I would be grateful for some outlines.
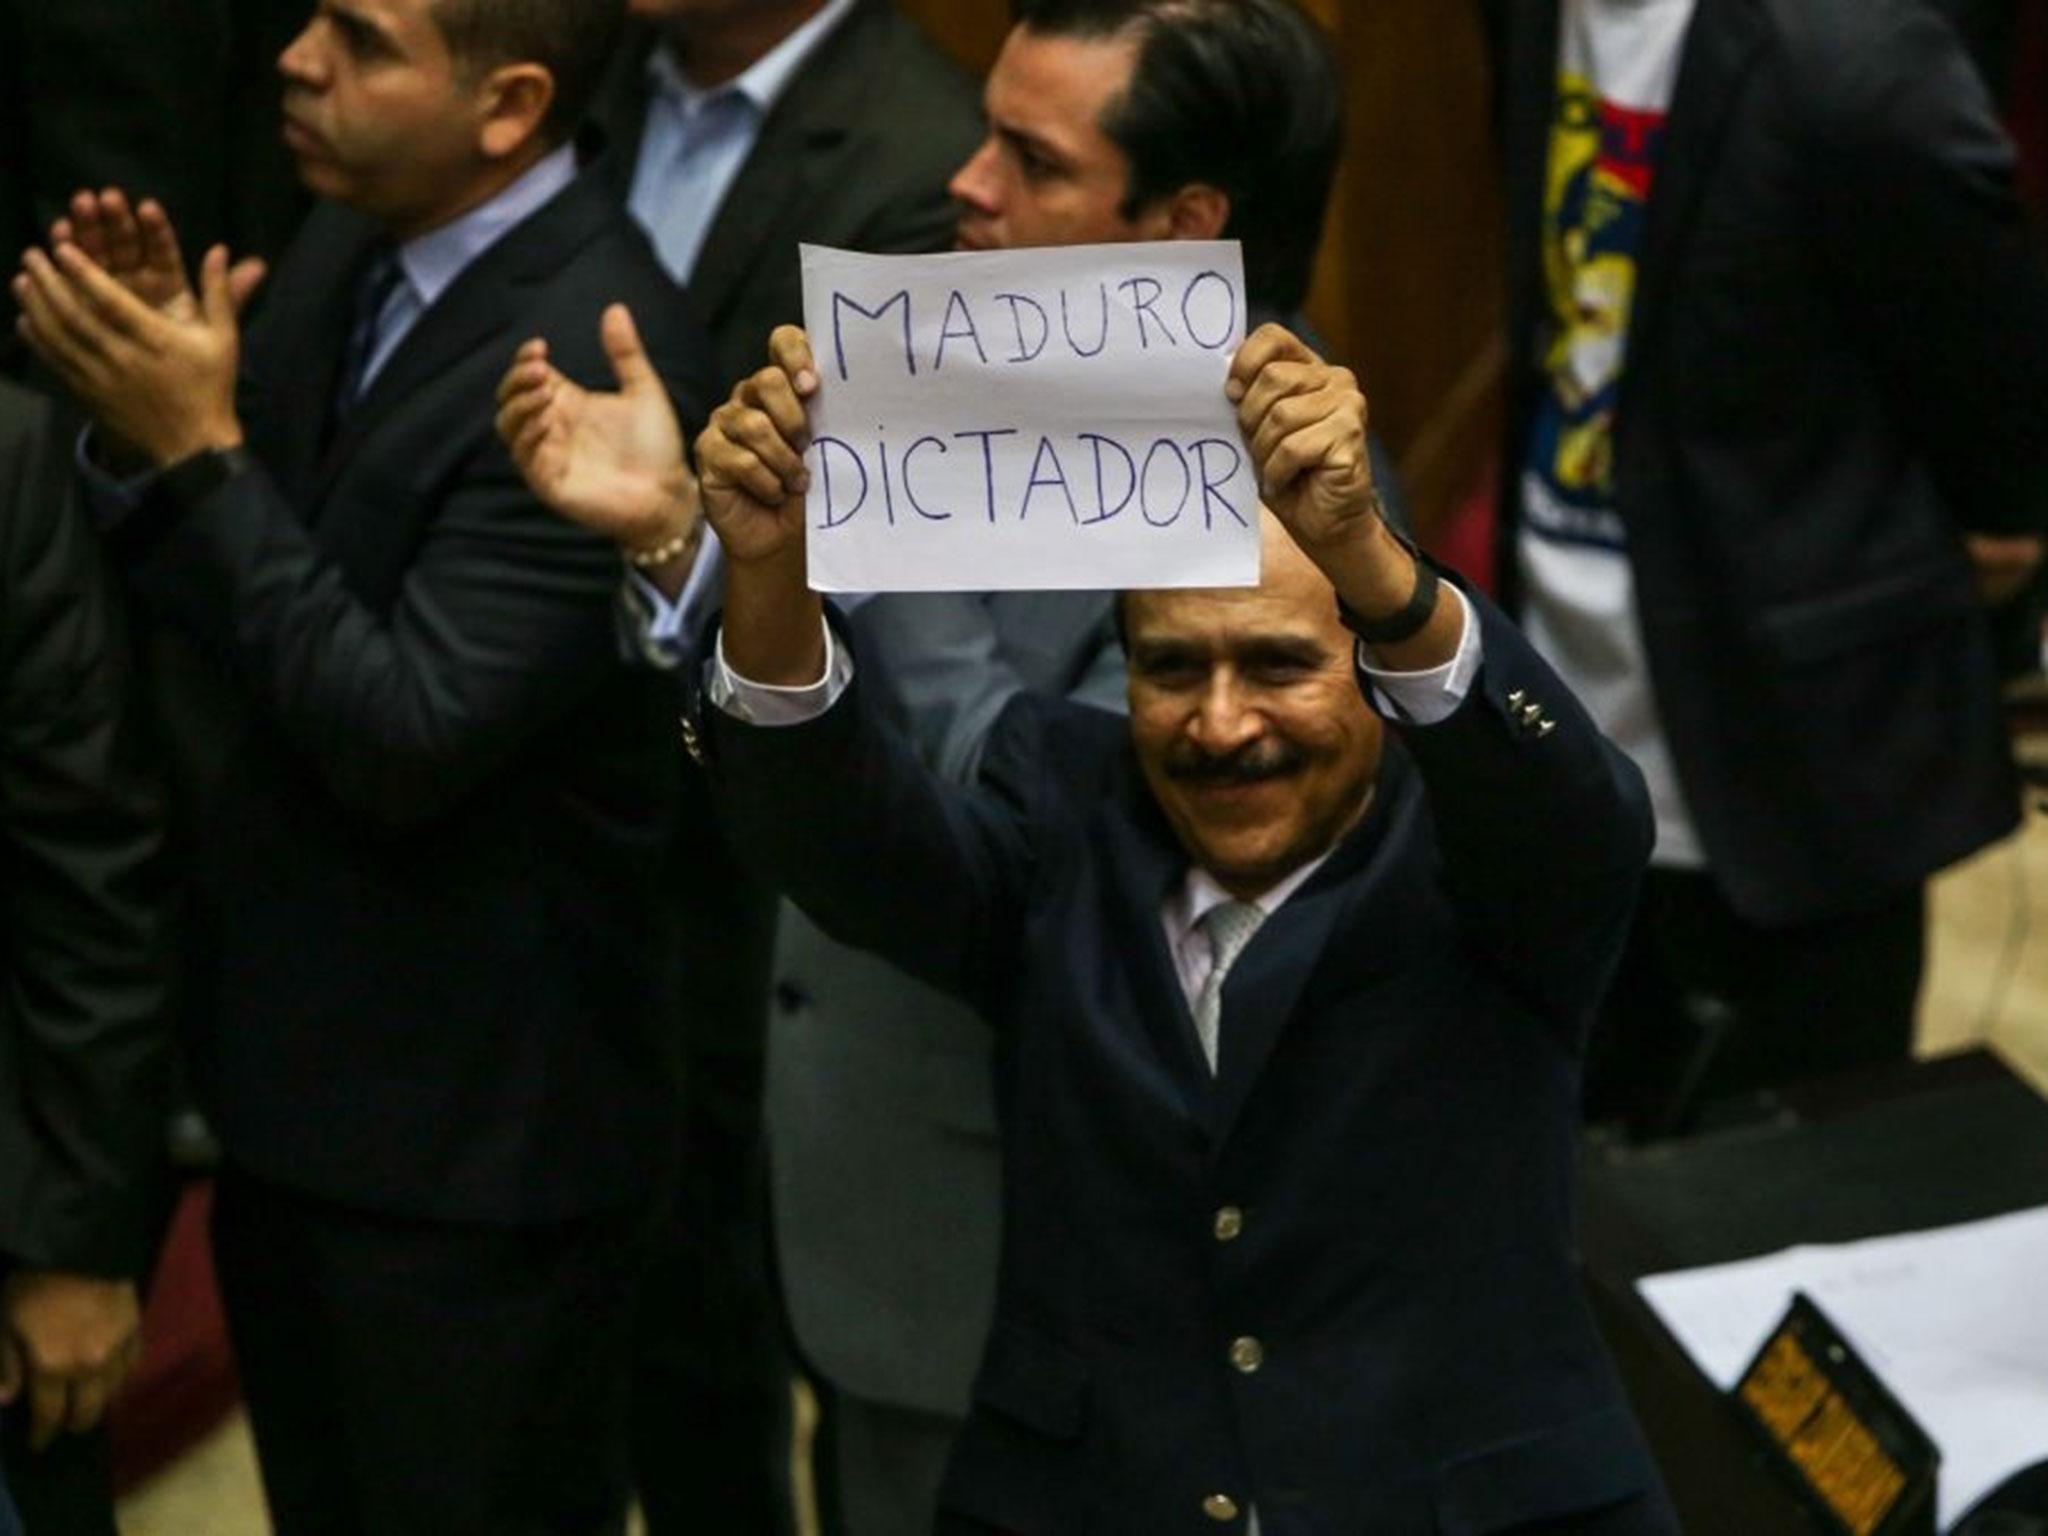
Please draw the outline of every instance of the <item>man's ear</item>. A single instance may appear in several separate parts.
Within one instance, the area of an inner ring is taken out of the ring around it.
[[[1231,206],[1229,194],[1209,184],[1196,182],[1184,186],[1172,195],[1167,209],[1169,238],[1185,240],[1208,240],[1221,238],[1230,220]]]
[[[487,159],[504,160],[516,154],[539,134],[555,99],[555,82],[546,67],[533,63],[518,63],[494,68],[478,87],[479,115],[478,146]]]

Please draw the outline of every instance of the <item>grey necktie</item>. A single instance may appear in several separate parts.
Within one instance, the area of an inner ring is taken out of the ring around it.
[[[1194,1002],[1193,1012],[1198,1036],[1212,1073],[1217,1069],[1219,1058],[1219,1030],[1223,988],[1229,971],[1267,915],[1254,904],[1233,900],[1221,903],[1203,915],[1198,924],[1211,946],[1212,964]]]

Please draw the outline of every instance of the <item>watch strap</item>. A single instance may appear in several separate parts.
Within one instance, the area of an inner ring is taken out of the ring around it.
[[[1384,530],[1412,556],[1416,573],[1415,586],[1403,607],[1391,615],[1375,620],[1366,618],[1338,599],[1339,620],[1360,640],[1371,646],[1396,644],[1411,638],[1426,626],[1436,607],[1440,579],[1434,565],[1425,558],[1409,538],[1383,521]]]

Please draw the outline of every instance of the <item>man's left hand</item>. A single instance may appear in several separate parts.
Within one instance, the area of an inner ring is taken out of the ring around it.
[[[1981,596],[1988,605],[1997,606],[2019,595],[2031,584],[2040,570],[2044,557],[2044,540],[2038,536],[1969,534],[1965,540],[1966,550],[1975,571]]]
[[[42,1450],[64,1431],[82,1433],[96,1426],[141,1353],[139,1297],[133,1282],[50,1271],[24,1270],[11,1274],[0,1289],[0,1406],[26,1394],[30,1413],[32,1448]]]
[[[233,404],[239,355],[238,311],[260,279],[260,268],[245,263],[231,271],[225,247],[210,250],[201,264],[198,305],[184,315],[152,306],[107,272],[75,243],[62,242],[49,254],[33,249],[25,255],[13,292],[23,312],[18,327],[25,340],[112,437],[137,449],[157,467],[167,467],[200,452],[240,445],[244,435]]]
[[[1378,515],[1366,438],[1368,406],[1352,372],[1325,362],[1294,334],[1275,323],[1255,331],[1236,352],[1226,383],[1226,395],[1235,405],[1265,502],[1309,555],[1370,530]]]

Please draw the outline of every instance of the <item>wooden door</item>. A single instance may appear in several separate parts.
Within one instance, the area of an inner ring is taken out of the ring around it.
[[[1479,8],[1469,0],[1301,0],[1333,38],[1348,93],[1347,140],[1309,309],[1332,351],[1365,379],[1376,426],[1402,468],[1419,526],[1426,532],[1476,484],[1497,444],[1504,280],[1498,167],[1491,134],[1491,94]],[[985,71],[999,49],[1010,15],[1005,0],[901,0],[904,9],[971,69]]]

